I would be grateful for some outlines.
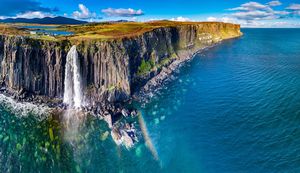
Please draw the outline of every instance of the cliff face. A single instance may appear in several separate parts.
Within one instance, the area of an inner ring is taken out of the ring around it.
[[[61,96],[61,92],[63,91],[63,76],[66,52],[63,50],[65,47],[64,43],[55,43],[47,42],[39,40],[33,40],[29,38],[25,37],[20,37],[0,36],[0,60],[1,64],[0,69],[0,81],[6,88],[12,92],[17,91],[24,89],[39,95],[46,95],[50,97]]]
[[[239,25],[219,23],[198,23],[198,24],[158,28],[140,35],[133,37],[119,40],[95,41],[84,41],[77,43],[77,50],[79,55],[83,87],[85,99],[87,103],[93,103],[107,100],[112,102],[126,100],[148,82],[152,78],[158,74],[162,69],[177,60],[183,60],[188,58],[199,49],[207,47],[226,39],[237,37],[241,35],[240,29]],[[70,40],[60,41],[46,41],[33,39],[28,37],[12,36],[0,36],[0,84],[8,90],[12,92],[23,90],[38,95],[43,95],[53,98],[62,98],[64,89],[64,75],[67,52],[73,44]]]

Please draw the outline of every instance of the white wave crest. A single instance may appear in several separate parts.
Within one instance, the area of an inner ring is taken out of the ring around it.
[[[46,105],[40,104],[41,105],[36,105],[32,103],[26,102],[18,102],[13,99],[2,94],[0,94],[0,105],[7,109],[17,116],[24,117],[29,116],[27,115],[31,114],[35,115],[38,119],[43,119],[47,117],[48,116],[51,109]]]

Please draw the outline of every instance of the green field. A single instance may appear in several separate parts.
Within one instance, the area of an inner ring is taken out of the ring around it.
[[[75,41],[89,40],[93,40],[95,39],[99,40],[116,39],[128,38],[136,36],[160,27],[170,27],[174,26],[187,25],[208,23],[210,22],[185,22],[163,21],[155,21],[151,22],[130,22],[114,23],[108,22],[96,23],[92,23],[80,25],[58,25],[57,28],[53,28],[56,30],[62,30],[69,31],[74,33],[74,35],[68,36],[59,36],[55,37],[49,36],[35,36],[31,35],[28,29],[23,29],[17,28],[23,25],[29,25],[27,24],[0,24],[0,34],[5,35],[25,35],[33,37],[33,38],[51,40],[62,40],[67,39]]]

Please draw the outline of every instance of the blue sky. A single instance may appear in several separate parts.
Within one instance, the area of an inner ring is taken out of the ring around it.
[[[300,1],[292,0],[259,0],[255,1],[235,0],[171,0],[102,0],[18,0],[0,0],[1,7],[0,14],[0,18],[16,17],[30,18],[51,16],[64,16],[77,19],[89,21],[106,21],[123,19],[128,20],[142,21],[166,19],[171,20],[188,21],[218,21],[238,23],[245,27],[300,27]]]

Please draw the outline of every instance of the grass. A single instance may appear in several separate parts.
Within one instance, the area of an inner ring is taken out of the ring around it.
[[[81,25],[73,25],[63,26],[57,27],[61,30],[64,30],[76,33],[74,35],[69,37],[69,39],[74,40],[100,39],[117,39],[128,38],[143,34],[144,33],[153,30],[157,28],[166,27],[174,27],[182,25],[204,24],[207,23],[216,23],[214,22],[179,22],[163,20],[163,21],[141,22],[131,22],[111,23],[107,22],[97,23],[92,23]]]
[[[146,23],[133,23],[129,22],[127,23],[113,23],[115,24],[110,23],[88,24],[84,25],[68,26],[61,27],[60,29],[70,31],[75,33],[75,35],[71,36],[70,39],[80,40],[91,39],[104,39],[121,38],[134,36],[151,30],[154,28],[150,25]]]
[[[3,35],[28,35],[29,33],[22,29],[17,28],[12,26],[13,25],[1,24],[0,25],[0,34]]]
[[[164,21],[140,22],[125,22],[117,23],[109,22],[95,23],[91,23],[80,25],[57,25],[56,30],[60,30],[69,31],[75,34],[71,36],[56,36],[55,39],[59,40],[63,40],[67,39],[75,41],[90,40],[102,40],[117,39],[128,38],[136,36],[160,27],[174,27],[182,25],[204,24],[208,23],[213,24],[217,22],[179,22],[163,20]],[[29,30],[17,28],[29,24],[0,24],[0,34],[9,35],[30,35]],[[41,37],[40,39],[53,40],[53,38]]]
[[[151,72],[151,68],[152,69],[154,65],[152,61],[146,61],[143,59],[140,66],[139,65],[138,71],[138,75],[142,75],[147,74],[150,70]]]

